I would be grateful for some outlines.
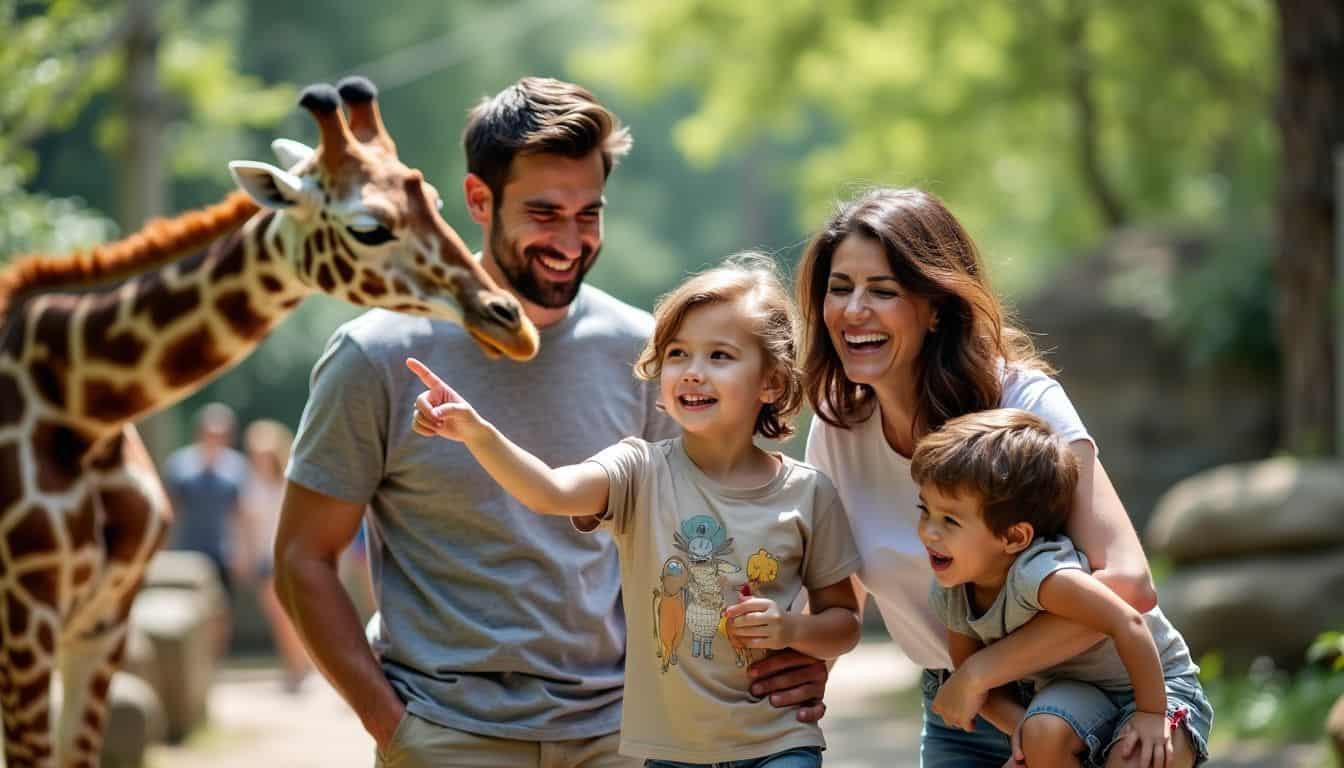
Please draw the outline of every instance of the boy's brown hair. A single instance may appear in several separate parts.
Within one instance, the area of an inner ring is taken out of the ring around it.
[[[743,252],[730,257],[724,264],[694,276],[661,298],[654,311],[655,330],[634,367],[635,374],[642,379],[655,380],[660,376],[667,347],[679,331],[688,312],[695,307],[744,300],[754,322],[753,333],[764,351],[766,369],[778,377],[781,393],[774,402],[763,404],[757,416],[754,432],[768,439],[786,439],[794,433],[793,417],[800,410],[804,397],[796,350],[797,314],[793,303],[776,270],[774,261],[767,255],[756,252]]]
[[[953,496],[971,493],[978,499],[984,522],[995,535],[1003,537],[1014,524],[1029,522],[1038,538],[1062,534],[1070,513],[1078,477],[1078,465],[1073,452],[1042,418],[1021,409],[998,409],[973,413],[953,419],[919,441],[912,457],[911,472],[916,484],[931,484],[941,492]]]

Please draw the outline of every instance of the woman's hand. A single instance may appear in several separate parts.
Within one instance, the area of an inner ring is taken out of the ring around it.
[[[406,358],[406,365],[428,389],[416,398],[413,428],[417,434],[428,437],[436,435],[460,442],[467,442],[488,432],[490,427],[477,413],[472,406],[426,366],[415,358]]]

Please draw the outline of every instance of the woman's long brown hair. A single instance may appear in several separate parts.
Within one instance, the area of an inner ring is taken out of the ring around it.
[[[917,439],[957,416],[1000,406],[1003,366],[1024,366],[1051,372],[1047,364],[1040,358],[1029,335],[1013,323],[988,284],[980,254],[969,235],[938,197],[921,190],[878,188],[841,207],[809,244],[799,267],[796,288],[802,321],[803,375],[806,395],[818,417],[829,424],[846,429],[870,416],[876,402],[871,387],[849,381],[823,321],[823,310],[834,253],[848,236],[870,238],[884,250],[894,276],[904,290],[928,299],[937,312],[938,323],[925,339],[915,365],[919,402],[915,412],[914,435]]]

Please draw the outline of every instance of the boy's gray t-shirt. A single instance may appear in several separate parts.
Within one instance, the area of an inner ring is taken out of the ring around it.
[[[424,388],[403,362],[410,355],[423,361],[506,435],[553,466],[579,462],[628,435],[657,439],[673,434],[669,421],[655,409],[655,388],[632,377],[632,365],[652,330],[652,317],[590,286],[582,287],[566,320],[541,330],[540,352],[528,363],[488,359],[460,327],[375,309],[339,328],[313,371],[311,387],[287,475],[296,484],[354,503],[371,505],[371,561],[380,619],[373,645],[387,677],[413,714],[445,726],[489,736],[528,740],[587,739],[619,728],[625,633],[616,552],[608,535],[581,535],[566,518],[537,516],[501,490],[461,444],[412,432],[413,401]]]
[[[948,628],[989,645],[1017,630],[1042,610],[1039,600],[1040,585],[1051,575],[1060,570],[1076,569],[1091,573],[1085,554],[1078,550],[1066,535],[1037,539],[1017,557],[998,596],[992,606],[980,616],[975,616],[969,594],[970,584],[946,588],[933,581],[930,598],[933,609]],[[1121,692],[1132,690],[1130,678],[1112,640],[1107,637],[1078,656],[1030,677],[1038,688],[1051,681],[1064,679],[1090,683],[1108,691]],[[1182,637],[1156,606],[1144,615],[1161,659],[1164,676],[1168,678],[1199,672]]]

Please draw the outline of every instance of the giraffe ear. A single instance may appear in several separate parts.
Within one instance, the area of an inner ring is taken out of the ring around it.
[[[286,169],[292,169],[299,164],[307,160],[313,155],[315,150],[300,142],[284,138],[278,138],[271,143],[271,147],[281,166]]]
[[[264,207],[277,209],[290,207],[302,202],[304,195],[301,178],[266,163],[247,161],[234,161],[229,163],[229,169],[239,187],[258,204]]]

